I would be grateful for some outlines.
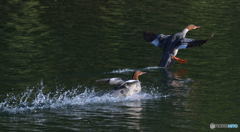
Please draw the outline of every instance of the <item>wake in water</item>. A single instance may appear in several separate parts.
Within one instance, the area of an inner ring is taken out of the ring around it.
[[[150,92],[150,94],[146,93],[142,93],[138,94],[128,97],[123,98],[111,96],[109,93],[103,94],[99,94],[99,92],[95,92],[94,89],[85,88],[85,92],[82,92],[78,89],[82,89],[85,87],[81,86],[80,86],[76,89],[65,91],[57,90],[56,92],[52,92],[46,93],[43,92],[44,88],[42,82],[40,87],[37,91],[36,88],[26,90],[26,91],[19,95],[8,94],[4,101],[0,103],[0,112],[17,113],[25,112],[29,111],[30,112],[43,109],[51,109],[60,108],[66,106],[79,105],[94,104],[111,103],[127,101],[131,101],[142,100],[158,98],[162,97],[166,97],[159,94],[153,93],[155,92]]]
[[[144,70],[142,71],[146,70],[151,71],[151,70],[155,70],[163,68],[164,67],[154,66],[150,66],[152,67],[148,67],[137,69],[132,69],[128,68],[122,69],[117,69],[110,72],[104,72],[107,74],[117,74],[128,73],[133,72],[137,70]]]

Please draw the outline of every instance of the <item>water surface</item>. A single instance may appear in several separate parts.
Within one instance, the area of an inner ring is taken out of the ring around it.
[[[82,0],[76,1],[54,0],[45,1],[35,0],[20,1],[12,0],[2,0],[0,4],[0,16],[1,20],[0,27],[0,74],[1,89],[0,100],[0,125],[2,131],[59,131],[63,130],[80,131],[111,131],[118,130],[127,131],[131,130],[144,131],[210,131],[209,124],[214,123],[224,124],[233,123],[239,124],[239,79],[240,74],[239,63],[239,8],[240,4],[239,0],[181,1],[172,0],[168,1],[139,1],[117,0],[92,1]],[[215,37],[202,47],[180,51],[178,56],[188,60],[188,64],[176,64],[171,68],[167,70],[158,67],[161,55],[161,49],[154,47],[142,40],[142,31],[152,31],[158,33],[170,34],[181,31],[188,24],[201,25],[200,29],[188,33],[188,37],[198,39],[207,38],[211,33],[215,33]],[[113,98],[108,93],[112,87],[107,85],[95,83],[95,80],[108,77],[121,77],[128,80],[135,70],[142,70],[149,73],[140,78],[143,88],[140,94],[126,98]],[[223,131],[236,129],[217,129]]]

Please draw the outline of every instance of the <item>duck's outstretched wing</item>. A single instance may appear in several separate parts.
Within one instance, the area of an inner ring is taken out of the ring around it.
[[[164,44],[164,40],[168,38],[170,35],[158,34],[158,35],[152,32],[143,32],[143,37],[145,41],[149,42],[153,45],[157,47],[162,47]]]
[[[181,42],[181,45],[177,48],[179,49],[183,49],[187,48],[198,47],[202,45],[212,38],[214,35],[213,33],[208,39],[202,40],[198,40],[187,38],[183,38]]]
[[[106,78],[102,79],[96,80],[96,82],[105,82],[110,84],[111,85],[121,85],[126,81],[124,81],[120,78]]]
[[[137,83],[139,83],[139,81],[137,80],[130,80],[126,81],[119,86],[113,89],[116,90],[127,88],[132,86],[130,85],[133,85]]]
[[[194,47],[198,47],[202,45],[208,41],[209,40],[197,40],[186,38],[184,38],[181,43],[177,48],[178,49],[185,49]]]

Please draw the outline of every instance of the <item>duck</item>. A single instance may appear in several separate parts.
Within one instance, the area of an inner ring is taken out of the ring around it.
[[[144,32],[143,34],[144,40],[157,47],[162,48],[163,48],[163,51],[162,58],[161,58],[159,66],[162,67],[166,68],[170,66],[174,60],[182,64],[187,62],[188,61],[177,57],[176,57],[179,50],[182,49],[186,49],[194,47],[198,47],[202,45],[208,41],[208,40],[214,36],[214,34],[212,34],[209,38],[200,40],[196,40],[191,38],[186,38],[186,34],[190,31],[192,30],[199,29],[200,27],[193,24],[189,24],[191,25],[186,26],[182,31],[171,35],[158,34],[158,35],[152,32]]]
[[[134,95],[140,92],[141,92],[141,82],[139,81],[139,77],[144,74],[146,74],[146,72],[139,71],[135,71],[133,74],[131,79],[126,81],[125,81],[122,79],[118,77],[110,78],[106,78],[98,80],[95,81],[98,82],[105,82],[111,85],[115,85],[117,87],[114,87],[112,91],[109,93],[114,97],[125,97]]]

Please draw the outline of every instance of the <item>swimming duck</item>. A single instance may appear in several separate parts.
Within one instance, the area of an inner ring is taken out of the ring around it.
[[[124,97],[133,95],[139,93],[141,90],[141,82],[139,80],[139,76],[144,75],[142,74],[146,74],[146,72],[139,71],[135,71],[133,75],[131,80],[129,80],[125,81],[120,78],[108,78],[97,80],[95,81],[98,82],[106,82],[110,84],[110,85],[114,85],[118,86],[116,87],[110,92],[112,96],[117,97]]]
[[[177,54],[179,49],[186,49],[188,48],[200,46],[207,42],[214,34],[210,35],[212,36],[207,39],[203,40],[195,40],[190,38],[186,38],[186,36],[187,32],[192,30],[200,28],[200,26],[197,26],[192,24],[190,25],[189,25],[185,28],[184,28],[182,32],[179,32],[172,35],[167,35],[161,34],[157,35],[157,34],[150,32],[144,32],[143,35],[145,40],[153,45],[157,47],[163,48],[163,53],[162,57],[160,61],[160,67],[169,67],[172,62],[172,60],[175,60],[181,63],[186,63],[187,61],[183,59],[176,57]]]

